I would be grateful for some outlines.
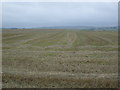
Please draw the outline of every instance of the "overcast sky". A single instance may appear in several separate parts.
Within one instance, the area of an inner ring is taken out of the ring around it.
[[[108,2],[109,3],[102,2],[104,3],[98,2],[91,2],[87,3],[77,2],[75,3],[71,2],[59,2],[55,3],[51,2],[42,3],[42,2],[37,3],[29,2],[22,2],[18,3],[16,2],[14,3],[10,2],[8,3],[3,3],[2,11],[3,27],[4,28],[12,27],[23,28],[21,27],[26,28],[42,27],[51,26],[116,26],[118,22],[118,3]]]

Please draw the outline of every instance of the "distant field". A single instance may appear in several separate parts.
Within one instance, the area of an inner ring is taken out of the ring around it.
[[[117,84],[118,66],[118,32],[116,31],[89,31],[67,30],[37,30],[17,29],[9,30],[5,29],[7,30],[3,30],[2,38],[3,42],[2,41],[3,47],[2,46],[3,51],[2,68],[3,70],[2,79],[3,88],[9,88],[13,87],[22,88],[77,88],[114,88],[118,86]]]

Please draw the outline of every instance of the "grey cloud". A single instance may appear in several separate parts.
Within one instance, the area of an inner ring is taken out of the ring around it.
[[[96,3],[98,2],[90,3],[51,3],[28,3],[22,2],[20,3],[3,3],[3,10],[2,8],[3,14],[3,27],[35,27],[52,26],[81,26],[93,26],[95,25],[100,26],[104,25],[108,26],[113,25],[117,25],[117,21],[118,19],[117,14],[118,16],[118,10],[117,3]]]

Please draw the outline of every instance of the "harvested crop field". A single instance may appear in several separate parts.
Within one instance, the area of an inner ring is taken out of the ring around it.
[[[114,88],[118,87],[118,82],[117,78],[118,74],[118,32],[116,31],[90,31],[68,30],[51,30],[43,29],[45,30],[33,29],[35,30],[29,29],[12,29],[14,30],[7,29],[9,30],[5,29],[3,31],[2,38],[3,42],[2,43],[2,53],[3,57],[2,62],[2,83],[3,88]]]

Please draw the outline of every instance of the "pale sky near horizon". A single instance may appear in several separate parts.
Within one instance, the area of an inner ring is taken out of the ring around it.
[[[5,28],[33,28],[38,27],[57,26],[117,26],[118,20],[118,3],[116,2],[86,2],[75,2],[77,3],[69,2],[44,2],[46,3],[38,2],[16,2],[10,2],[8,3],[6,2],[2,4],[2,27]]]

